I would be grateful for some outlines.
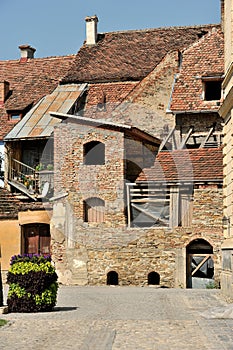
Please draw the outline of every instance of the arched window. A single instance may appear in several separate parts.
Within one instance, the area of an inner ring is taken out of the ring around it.
[[[105,204],[104,200],[101,199],[96,197],[92,197],[84,201],[84,221],[87,222],[95,222],[97,223],[104,222],[105,218]]]
[[[156,272],[153,271],[149,273],[148,276],[148,285],[159,285],[160,283],[160,275]]]
[[[86,143],[84,146],[84,164],[87,165],[104,165],[105,163],[105,145],[102,143],[98,141],[93,141]]]
[[[50,232],[50,226],[47,224],[27,224],[22,226],[22,230],[23,252],[26,254],[49,254],[50,252],[50,239],[51,241]]]
[[[118,273],[114,271],[110,271],[109,273],[108,271],[107,278],[107,285],[118,285]]]

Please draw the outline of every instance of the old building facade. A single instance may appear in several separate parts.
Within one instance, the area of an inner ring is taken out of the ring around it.
[[[224,70],[223,48],[224,44],[221,25],[209,25],[186,27],[176,27],[98,34],[97,16],[86,18],[86,42],[63,70],[59,85],[52,87],[36,100],[37,104],[24,117],[4,138],[8,149],[6,183],[10,190],[15,189],[30,198],[26,213],[32,215],[32,221],[23,221],[25,225],[35,223],[38,227],[17,229],[18,252],[24,252],[29,240],[33,250],[39,244],[46,248],[49,239],[51,252],[61,283],[72,284],[158,285],[168,287],[200,288],[210,284],[219,285],[221,268],[222,222],[222,187],[223,183],[222,166],[222,118],[218,113],[222,102],[221,87]],[[18,175],[18,168],[12,162],[34,169],[33,180],[36,175],[30,151],[34,147],[52,140],[53,174],[52,191],[48,197],[36,192],[36,185],[28,188]],[[33,201],[42,206],[41,219],[33,217]],[[40,233],[40,225],[50,223],[50,236]],[[1,242],[9,235],[3,228],[1,232]],[[19,210],[16,220],[22,217]],[[73,92],[72,99],[66,94]]]

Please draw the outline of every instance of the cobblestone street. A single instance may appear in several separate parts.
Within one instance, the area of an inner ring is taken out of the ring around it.
[[[143,350],[189,350],[220,350],[233,349],[233,321],[232,314],[224,317],[222,311],[231,308],[221,297],[219,290],[197,290],[144,288],[136,287],[60,287],[57,306],[53,312],[49,313],[21,314],[11,314],[1,315],[2,319],[10,320],[8,325],[0,328],[0,350],[19,350],[27,348],[34,349],[41,349],[45,347],[49,349],[108,350]]]

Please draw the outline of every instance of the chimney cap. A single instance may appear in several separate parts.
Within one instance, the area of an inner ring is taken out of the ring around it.
[[[23,44],[25,45],[20,45],[19,48],[21,53],[21,57],[20,61],[22,62],[26,61],[25,62],[29,59],[35,58],[34,57],[34,53],[36,50],[36,49],[27,44]]]
[[[90,22],[93,21],[98,22],[99,21],[97,15],[93,15],[95,16],[87,16],[85,19],[86,22]]]
[[[24,45],[20,45],[18,48],[21,50],[30,50],[34,52],[36,51],[36,49],[32,47],[28,44],[22,44]]]

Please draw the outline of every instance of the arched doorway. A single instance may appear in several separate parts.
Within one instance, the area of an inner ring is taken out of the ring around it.
[[[160,283],[160,276],[157,272],[153,271],[149,273],[148,276],[148,285],[159,285]]]
[[[22,249],[24,254],[50,254],[50,226],[47,224],[43,224],[35,223],[33,224],[27,224],[22,226]]]
[[[186,248],[186,255],[187,261],[186,265],[187,281],[187,288],[206,288],[207,285],[213,282],[214,272],[213,252],[213,248],[210,243],[203,239],[196,239],[189,243],[189,244]]]
[[[118,273],[114,271],[110,271],[109,273],[108,271],[107,278],[107,285],[118,285]]]

